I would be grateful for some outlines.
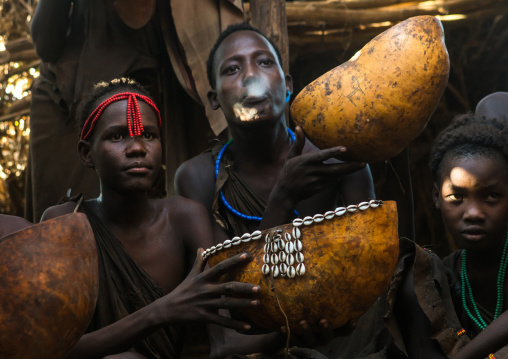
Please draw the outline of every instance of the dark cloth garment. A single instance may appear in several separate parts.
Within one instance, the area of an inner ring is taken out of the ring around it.
[[[454,303],[455,309],[462,325],[465,330],[468,337],[472,339],[478,335],[482,331],[467,314],[463,307],[462,296],[462,285],[460,271],[462,264],[462,249],[459,249],[443,259],[444,264],[448,270],[450,277],[450,285],[452,298]],[[489,311],[477,303],[476,304],[479,311],[487,324],[490,324],[494,319],[494,314]],[[494,354],[495,358],[508,358],[508,346],[505,346]],[[472,309],[472,304],[469,298],[466,298],[467,304]]]
[[[449,285],[449,276],[442,260],[435,254],[429,250],[425,249],[413,242],[405,239],[401,239],[399,261],[388,291],[389,310],[385,318],[386,324],[394,339],[394,343],[402,352],[407,353],[403,340],[403,337],[394,314],[398,291],[409,266],[413,265],[414,291],[419,305],[430,322],[431,333],[430,338],[435,339],[446,356],[451,358],[470,341],[467,336],[458,334],[462,327],[455,312]]]
[[[220,199],[220,191],[222,190],[228,203],[239,212],[249,216],[261,217],[265,210],[267,203],[250,189],[241,178],[238,173],[230,156],[230,152],[226,150],[223,155],[220,163],[218,176],[216,182],[214,201],[212,207],[212,211],[215,219],[226,231],[230,238],[255,231],[258,227],[260,222],[255,220],[250,220],[239,217],[228,210]],[[224,144],[221,143],[212,148],[212,157],[215,164],[218,155]]]
[[[355,328],[349,335],[335,337],[330,342],[323,346],[317,348],[322,354],[331,359],[397,359],[406,357],[393,345],[393,339],[384,322],[383,318],[388,309],[387,295],[383,294],[371,307],[366,313],[359,318]]]
[[[83,95],[95,82],[108,81],[118,77],[132,77],[153,93],[157,93],[158,76],[163,42],[159,38],[160,31],[156,28],[157,23],[153,19],[146,26],[138,30],[131,29],[122,22],[115,10],[111,0],[75,0],[71,16],[71,28],[66,46],[56,62],[42,62],[40,68],[40,76],[34,81],[31,105],[31,130],[29,162],[29,175],[27,186],[27,207],[25,216],[33,221],[38,222],[44,210],[58,201],[70,188],[74,194],[82,193],[89,198],[99,195],[99,183],[95,172],[85,168],[77,152],[78,132],[75,120],[76,107]]]
[[[99,269],[99,293],[94,315],[86,332],[91,332],[109,325],[119,320],[153,302],[163,296],[163,291],[131,257],[119,241],[104,225],[87,204],[83,203],[80,210],[86,214],[93,230],[97,245]],[[133,347],[138,352],[150,358],[164,359],[180,357],[182,342],[182,329],[174,326],[160,329],[153,333]]]
[[[289,348],[288,359],[328,359],[328,358],[315,350],[303,348],[293,347]],[[228,359],[287,359],[284,351],[279,352],[281,353],[268,355],[266,354],[262,354],[240,355],[236,354],[228,356]]]
[[[413,243],[401,238],[399,249],[399,259],[390,284],[386,292],[382,294],[366,313],[359,318],[354,329],[349,335],[343,336],[337,336],[324,346],[318,348],[318,350],[330,359],[403,359],[407,357],[401,334],[394,316],[394,307],[398,290],[403,278],[408,263],[413,261],[414,255],[414,248]]]
[[[404,279],[412,265],[415,292],[418,303],[430,322],[431,330],[430,337],[436,340],[444,354],[448,357],[452,357],[470,341],[466,336],[456,335],[461,328],[460,323],[455,313],[448,285],[447,271],[439,257],[431,252],[402,237],[399,246],[399,255],[398,262],[388,289],[358,321],[357,326],[351,334],[345,337],[337,337],[319,350],[329,358],[352,359],[364,358],[375,359],[392,359],[407,358],[407,352],[404,342],[402,330],[399,326],[396,317],[396,311],[401,304],[397,303]]]
[[[156,84],[162,53],[160,31],[154,17],[146,26],[136,30],[129,27],[121,20],[111,0],[75,0],[73,8],[71,30],[75,35],[69,35],[73,39],[79,38],[80,42],[67,44],[57,62],[45,63],[41,70],[41,78],[55,86],[53,98],[66,107],[70,114],[75,113],[75,107],[83,96],[94,83],[101,81],[107,81],[122,76],[132,77],[150,90]],[[81,25],[83,28],[74,28]]]
[[[209,53],[220,33],[230,25],[244,22],[243,0],[235,0],[219,1],[215,0],[172,0],[159,2],[158,5],[170,3],[175,30],[179,42],[174,41],[167,46],[173,68],[180,83],[197,102],[203,105],[211,129],[216,137],[227,128],[227,122],[222,111],[213,109],[209,103],[207,96],[210,87],[207,76],[206,65]]]

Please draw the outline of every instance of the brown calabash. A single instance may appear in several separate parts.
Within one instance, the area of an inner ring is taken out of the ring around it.
[[[310,225],[303,224],[299,227],[289,224],[255,233],[244,235],[253,238],[247,242],[243,237],[232,240],[232,244],[227,248],[220,243],[220,250],[215,247],[208,260],[211,267],[223,260],[239,253],[250,252],[254,258],[250,263],[224,276],[224,280],[256,284],[261,287],[260,306],[254,309],[243,309],[241,315],[248,318],[251,322],[267,330],[276,330],[287,325],[285,315],[292,333],[301,333],[300,320],[307,320],[311,328],[318,331],[320,319],[327,318],[331,328],[339,328],[358,318],[365,313],[380,295],[386,290],[396,265],[398,253],[397,211],[395,202],[388,201],[376,208],[360,209],[327,219],[331,215],[319,216]],[[289,272],[274,274],[274,267],[282,265],[283,260],[297,270],[291,279]],[[285,250],[279,251],[273,248],[274,236],[286,242]],[[289,241],[284,239],[289,235],[293,237],[293,260],[288,260],[291,250],[286,246]],[[305,266],[304,274],[298,275],[298,269],[301,262]],[[262,273],[267,262],[271,269],[270,273]],[[296,238],[300,236],[301,248],[297,249]],[[296,227],[300,234],[293,235]],[[300,259],[296,253],[301,253]]]
[[[438,104],[448,81],[450,67],[448,53],[445,45],[443,29],[439,20],[433,16],[417,16],[408,19],[383,32],[368,43],[351,59],[326,73],[305,87],[296,97],[291,106],[291,116],[296,125],[300,125],[309,139],[319,148],[328,148],[341,145],[348,147],[347,158],[367,162],[377,162],[389,159],[397,155],[422,132]]]
[[[93,314],[98,293],[98,278],[97,255],[93,232],[84,214],[75,213],[49,220],[3,237],[0,243],[0,287],[2,291],[0,298],[0,357],[4,359],[14,359],[61,358],[65,357],[86,329]]]

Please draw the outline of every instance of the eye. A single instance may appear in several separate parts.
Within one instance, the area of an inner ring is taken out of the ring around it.
[[[236,65],[233,65],[226,67],[222,73],[227,75],[236,73],[239,69],[240,68]]]
[[[155,133],[151,132],[143,132],[143,134],[142,135],[144,139],[148,140],[152,140],[157,138],[158,137]]]
[[[120,141],[124,139],[123,135],[119,133],[115,133],[110,136],[110,139],[114,141]]]
[[[268,59],[264,59],[260,61],[260,65],[266,66],[270,66],[276,63],[271,59],[267,58]]]
[[[460,194],[453,193],[446,196],[446,199],[451,202],[459,202],[463,200],[463,196]]]
[[[500,195],[499,193],[491,193],[487,195],[486,200],[488,202],[495,202],[499,200],[501,196]]]

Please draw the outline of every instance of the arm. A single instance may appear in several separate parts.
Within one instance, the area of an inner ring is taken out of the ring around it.
[[[460,351],[458,355],[454,356],[453,359],[471,359],[486,358],[489,354],[494,353],[508,344],[508,311],[506,311],[490,324],[480,333],[465,347]]]
[[[214,245],[212,228],[210,218],[206,209],[202,204],[194,200],[178,196],[173,196],[172,199],[177,200],[172,211],[172,219],[175,228],[178,228],[182,236],[182,241],[185,248],[186,264],[186,268],[188,271],[195,258],[195,252],[201,248],[206,249]]]
[[[185,162],[179,166],[175,174],[175,181],[174,185],[176,194],[186,198],[192,199],[204,205],[208,212],[211,213],[215,190],[215,169],[211,154],[212,153],[204,153]]]
[[[214,242],[219,244],[228,238],[227,234],[214,219],[212,213],[212,208],[215,191],[215,169],[211,153],[204,153],[187,161],[180,165],[175,174],[175,181],[174,185],[176,194],[193,200],[203,204],[207,211],[212,227]]]
[[[105,356],[125,351],[132,347],[132,343],[141,340],[157,329],[167,326],[190,322],[196,322],[213,323],[238,330],[246,330],[251,327],[245,323],[221,316],[216,312],[220,308],[246,307],[256,305],[260,302],[250,298],[259,291],[259,287],[245,283],[229,282],[221,284],[216,284],[221,276],[249,261],[249,257],[245,254],[235,256],[210,269],[204,270],[205,264],[202,258],[202,250],[199,249],[193,268],[185,280],[170,293],[147,306],[112,324],[99,330],[83,335],[67,358],[101,358]]]
[[[372,199],[376,199],[373,180],[368,163],[364,168],[343,177],[339,189],[346,205],[355,204]]]
[[[387,162],[386,175],[386,181],[384,187],[384,194],[383,199],[396,201],[399,219],[398,223],[399,229],[399,237],[404,237],[415,240],[414,219],[414,212],[412,186],[409,163],[409,150],[407,148],[398,155]]]
[[[32,223],[23,218],[9,215],[0,214],[0,238],[9,234],[20,230],[28,227],[32,225]]]
[[[66,41],[71,20],[70,15],[72,0],[39,0],[31,25],[31,34],[37,54],[45,61],[51,62],[57,60],[62,52]]]

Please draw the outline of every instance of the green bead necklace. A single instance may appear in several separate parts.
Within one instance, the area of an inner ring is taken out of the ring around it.
[[[487,324],[481,315],[474,299],[470,282],[467,274],[466,259],[467,257],[466,250],[463,250],[462,255],[461,277],[462,287],[462,304],[467,314],[479,328],[483,330],[487,325]],[[502,312],[504,301],[504,285],[506,270],[508,263],[508,232],[507,235],[502,254],[500,265],[498,272],[497,285],[497,296],[496,307],[494,315],[495,320]],[[466,296],[468,296],[472,304],[474,313],[473,314],[467,305]]]

